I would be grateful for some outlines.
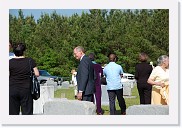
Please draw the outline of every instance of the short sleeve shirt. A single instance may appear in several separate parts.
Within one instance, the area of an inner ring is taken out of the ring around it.
[[[121,74],[123,74],[123,70],[122,67],[114,62],[111,62],[107,65],[106,66],[103,71],[105,76],[106,76],[107,86],[107,90],[115,90],[122,89],[123,87],[121,81]]]
[[[156,82],[168,82],[169,80],[169,69],[165,69],[167,70],[165,71],[159,66],[155,67],[152,71],[152,72],[149,77],[149,78],[154,80]],[[154,87],[159,89],[161,87],[159,86],[154,85]]]
[[[34,60],[30,58],[13,58],[9,60],[9,85],[10,87],[23,88],[30,88],[30,70],[37,66],[36,65],[36,64]],[[31,60],[31,62],[28,61]],[[30,68],[31,65],[31,69]]]

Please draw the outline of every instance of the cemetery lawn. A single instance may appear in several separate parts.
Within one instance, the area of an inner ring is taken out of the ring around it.
[[[61,93],[65,93],[65,98],[69,99],[70,100],[75,100],[74,97],[74,89],[75,88],[71,87],[68,89],[59,89],[55,91],[54,96],[56,98],[61,98]],[[140,104],[139,99],[138,91],[136,86],[134,86],[134,88],[132,90],[132,96],[136,96],[136,98],[125,98],[126,106],[127,109],[128,107],[134,105],[138,105]],[[103,106],[102,104],[102,110],[103,108],[104,115],[109,115],[109,106]],[[119,105],[116,97],[116,105],[117,115],[120,115],[120,110]]]

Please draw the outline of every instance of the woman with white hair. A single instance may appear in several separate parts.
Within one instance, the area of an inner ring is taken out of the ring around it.
[[[169,102],[168,96],[169,90],[169,57],[167,55],[163,55],[159,57],[157,61],[158,62],[158,66],[155,67],[150,75],[148,80],[147,82],[153,86],[152,91],[152,97],[151,104],[162,105],[167,105]]]

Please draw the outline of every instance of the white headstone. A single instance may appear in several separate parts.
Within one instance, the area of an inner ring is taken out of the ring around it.
[[[63,82],[62,83],[61,88],[64,89],[69,89],[70,85],[69,81],[65,81]]]
[[[34,100],[33,107],[33,114],[43,114],[43,106],[46,101],[50,101],[49,100],[54,98],[54,86],[40,86],[40,98],[38,100]]]
[[[132,91],[133,85],[131,82],[122,82],[123,86],[123,96],[131,96],[132,95]]]
[[[46,102],[44,105],[44,115],[95,115],[96,113],[96,106],[91,102],[86,101],[72,100],[66,100],[64,97],[63,99],[59,98],[55,98],[51,100]]]
[[[101,105],[109,105],[109,99],[107,89],[107,85],[101,85],[102,94],[101,99]]]
[[[132,105],[134,106],[129,106],[126,111],[126,114],[129,115],[169,115],[169,106],[167,105]]]

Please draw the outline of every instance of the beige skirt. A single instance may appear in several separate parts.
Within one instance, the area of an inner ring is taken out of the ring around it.
[[[169,103],[169,86],[167,85],[161,89],[158,89],[154,87],[153,86],[152,91],[151,104],[160,105],[168,105]]]

